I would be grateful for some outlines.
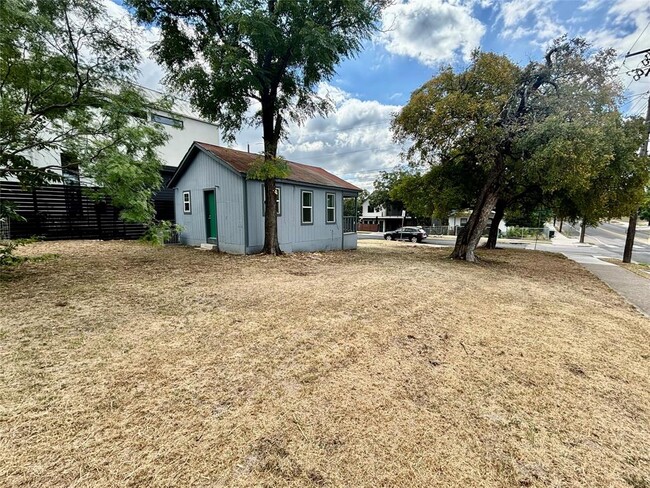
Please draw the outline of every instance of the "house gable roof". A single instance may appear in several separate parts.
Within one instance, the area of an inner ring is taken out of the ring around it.
[[[245,174],[255,161],[259,159],[260,155],[195,141],[181,163],[167,186],[171,187],[176,184],[191,162],[194,151],[199,150],[215,157],[235,171],[241,174]],[[290,173],[286,178],[281,179],[285,181],[328,187],[338,188],[357,192],[361,192],[361,189],[321,168],[290,161],[286,161],[288,165]]]

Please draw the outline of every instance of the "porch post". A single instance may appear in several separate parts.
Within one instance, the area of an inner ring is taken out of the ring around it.
[[[358,212],[358,192],[355,196],[355,201],[354,220],[354,231],[356,234],[357,230]]]

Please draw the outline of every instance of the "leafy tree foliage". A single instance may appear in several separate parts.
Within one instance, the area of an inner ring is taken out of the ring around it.
[[[419,172],[406,168],[400,168],[394,171],[382,171],[379,176],[373,183],[374,189],[369,198],[369,206],[389,208],[393,207],[405,209],[410,216],[422,219],[430,219],[433,214],[433,204],[431,198],[431,190],[429,182],[429,175],[423,175]]]
[[[132,32],[107,16],[101,3],[94,0],[5,0],[0,3],[0,178],[15,177],[25,186],[61,181],[61,169],[75,170],[92,179],[99,188],[101,197],[109,196],[115,205],[122,208],[122,218],[133,221],[148,221],[153,217],[152,192],[161,185],[160,170],[161,162],[155,149],[167,139],[163,129],[147,122],[142,116],[151,105],[132,83],[139,60]],[[73,158],[61,163],[57,157],[59,153],[72,154]],[[39,156],[46,162],[36,163]]]
[[[639,210],[639,218],[643,219],[647,221],[650,226],[650,191],[646,189],[645,195],[642,202],[641,206]]]
[[[391,197],[391,193],[399,179],[403,176],[404,172],[403,170],[397,170],[395,171],[381,171],[379,175],[373,183],[373,190],[369,196],[369,205],[376,208],[381,206],[385,208],[396,205],[403,205],[399,198]]]
[[[362,214],[362,205],[365,200],[369,198],[369,194],[367,190],[363,190],[358,196],[356,201],[352,198],[345,198],[343,204],[344,202],[344,216],[353,216],[359,219]]]
[[[268,167],[276,164],[278,144],[285,133],[287,121],[302,122],[308,117],[327,113],[331,107],[328,100],[317,95],[318,83],[331,79],[339,62],[344,58],[356,54],[374,29],[384,0],[336,0],[326,2],[319,0],[197,0],[129,0],[139,21],[159,25],[162,34],[160,42],[153,49],[156,59],[168,69],[167,84],[188,93],[193,104],[207,117],[219,123],[226,139],[231,139],[244,124],[261,125],[263,130],[264,156],[267,166],[262,173],[266,188],[265,241],[263,252],[278,254],[275,180],[283,172]]]
[[[613,51],[594,52],[584,40],[560,38],[551,45],[542,62],[533,61],[523,68],[496,54],[475,52],[470,66],[460,74],[448,67],[412,95],[411,99],[394,121],[393,126],[397,140],[413,140],[409,155],[411,160],[441,168],[435,171],[451,176],[456,168],[459,178],[477,176],[482,182],[473,197],[473,211],[464,230],[458,237],[452,257],[475,261],[474,252],[491,212],[501,198],[506,203],[520,192],[538,191],[541,196],[564,192],[563,198],[583,209],[589,207],[573,201],[579,193],[571,190],[608,186],[594,176],[613,161],[622,166],[630,159],[627,144],[617,145],[610,140],[623,130],[617,103],[621,88],[612,76]],[[621,185],[631,188],[639,178],[629,177]],[[471,183],[461,198],[471,195]],[[606,205],[613,208],[615,204],[611,201]]]
[[[553,213],[551,209],[540,207],[532,208],[524,206],[518,206],[510,210],[505,212],[505,216],[508,226],[535,228],[539,228],[553,216]]]
[[[553,143],[546,143],[547,149],[538,153],[537,157],[554,159],[556,155],[548,155],[549,147],[564,139],[569,134],[578,135],[578,139],[563,140],[563,144],[579,145],[582,150],[590,153],[589,166],[582,168],[572,168],[570,174],[553,178],[557,185],[553,190],[558,197],[557,202],[558,213],[563,217],[573,222],[580,220],[587,226],[594,226],[603,220],[629,214],[638,207],[644,196],[644,188],[649,176],[648,158],[639,156],[638,150],[645,138],[643,120],[639,118],[624,120],[616,111],[601,117],[598,126],[584,127],[574,132],[568,131],[562,136],[552,135]],[[531,165],[541,164],[542,170],[550,169],[558,165],[551,161],[541,161],[535,157]]]

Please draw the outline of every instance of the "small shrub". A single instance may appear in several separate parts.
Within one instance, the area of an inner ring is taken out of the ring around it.
[[[170,221],[165,220],[161,221],[155,221],[149,224],[147,230],[140,240],[143,242],[156,246],[161,246],[165,244],[165,242],[170,240],[176,234],[182,232],[182,226],[173,223]]]
[[[14,251],[20,246],[32,243],[38,241],[37,237],[28,239],[21,239],[0,241],[0,266],[11,266],[19,264],[27,260],[28,258],[14,255]]]
[[[544,239],[544,235],[542,229],[515,227],[509,227],[506,232],[505,237],[508,238],[535,238]]]

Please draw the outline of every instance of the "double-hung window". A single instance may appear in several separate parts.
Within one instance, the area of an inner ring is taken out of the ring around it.
[[[301,190],[301,224],[313,224],[313,191]]]
[[[331,224],[336,222],[336,197],[335,193],[326,193],[326,223]]]
[[[186,214],[191,214],[191,195],[190,191],[183,191],[182,195],[183,209],[183,213]]]

